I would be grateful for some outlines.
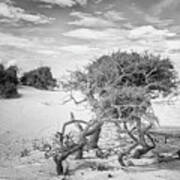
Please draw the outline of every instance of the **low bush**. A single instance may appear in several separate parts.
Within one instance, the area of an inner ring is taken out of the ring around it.
[[[24,74],[21,78],[20,80],[23,85],[31,86],[39,89],[43,89],[48,90],[53,88],[56,87],[56,79],[53,78],[50,68],[45,66],[46,67],[41,67],[31,71],[24,73]]]
[[[18,95],[17,87],[18,85],[17,68],[16,66],[11,66],[6,69],[3,64],[0,64],[0,97],[3,98],[10,98],[17,97]]]

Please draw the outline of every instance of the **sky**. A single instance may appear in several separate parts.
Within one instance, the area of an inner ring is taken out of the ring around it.
[[[123,50],[143,52],[147,51],[171,58],[178,72],[180,72],[180,1],[178,0],[0,0],[0,62],[7,66],[17,64],[22,72],[46,65],[51,67],[54,76],[59,77],[68,70],[82,67],[92,60],[97,58],[103,54],[109,54],[118,50]]]

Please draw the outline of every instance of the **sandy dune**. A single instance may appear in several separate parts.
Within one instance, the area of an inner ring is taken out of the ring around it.
[[[15,99],[5,99],[7,100],[1,99],[0,102],[0,135],[5,131],[12,131],[22,135],[26,137],[30,137],[41,136],[53,131],[59,130],[64,122],[69,120],[69,114],[71,111],[75,112],[76,117],[86,119],[90,119],[90,116],[86,110],[81,108],[75,107],[73,103],[62,105],[62,101],[68,96],[63,93],[59,91],[45,91],[39,90],[29,87],[22,87],[18,90],[22,97]]]
[[[16,159],[13,161],[0,164],[0,180],[6,180],[4,179],[15,180],[61,180],[64,178],[64,180],[109,180],[109,179],[116,180],[174,180],[178,180],[180,177],[180,161],[175,161],[167,163],[163,163],[159,165],[155,164],[156,165],[146,166],[133,167],[124,170],[119,168],[110,169],[105,171],[99,171],[93,168],[93,161],[97,163],[99,160],[94,159],[90,160],[86,159],[81,161],[80,163],[75,161],[70,163],[71,169],[71,175],[66,177],[60,176],[58,177],[55,172],[55,165],[51,159],[48,160],[44,159],[42,152],[33,152],[30,156],[19,159]],[[108,161],[102,164],[108,165]],[[114,165],[118,164],[114,161]]]
[[[12,99],[0,100],[0,134],[6,131],[13,131],[23,135],[24,136],[37,136],[41,135],[46,134],[50,131],[54,130],[58,130],[65,121],[69,120],[69,113],[72,111],[76,113],[76,117],[84,119],[91,119],[91,115],[86,109],[81,107],[77,107],[72,103],[67,104],[62,106],[62,101],[68,96],[62,92],[58,91],[45,91],[39,90],[29,87],[20,87],[19,92],[23,97],[16,99]],[[172,105],[163,105],[157,104],[159,103],[154,104],[154,109],[157,116],[159,117],[161,125],[180,125],[180,115],[179,111],[180,105],[180,101],[178,101]]]
[[[69,114],[71,111],[75,112],[76,116],[81,119],[90,119],[92,114],[82,107],[76,107],[72,103],[64,105],[61,104],[66,95],[59,91],[43,91],[28,87],[21,87],[19,91],[21,95],[21,98],[15,99],[0,100],[0,175],[0,180],[10,179],[13,180],[50,180],[62,179],[62,177],[57,177],[54,164],[51,159],[49,160],[44,159],[44,156],[42,152],[33,152],[28,156],[20,159],[20,153],[28,144],[28,139],[36,138],[36,137],[40,138],[51,135],[54,132],[60,129],[65,121],[69,120]],[[124,171],[125,170],[115,168],[108,171],[97,171],[87,167],[85,168],[79,169],[72,174],[74,175],[67,178],[71,180],[92,180],[96,179],[101,180],[106,180],[110,179],[115,180],[159,180],[176,180],[180,179],[180,160],[159,165],[155,165],[148,168],[146,167],[137,167]],[[178,111],[180,104],[178,100],[175,104],[170,106],[154,104],[155,111],[159,118],[161,125],[180,125],[179,119],[180,115]],[[117,164],[117,160],[114,161],[113,165]],[[109,162],[103,163],[108,164]]]

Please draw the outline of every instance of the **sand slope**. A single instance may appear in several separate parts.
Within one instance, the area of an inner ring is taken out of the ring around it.
[[[22,97],[15,99],[5,99],[7,100],[1,99],[0,102],[0,134],[6,131],[13,131],[17,133],[27,137],[27,136],[32,137],[43,135],[53,131],[54,130],[59,130],[64,122],[69,120],[69,115],[70,111],[76,112],[76,117],[82,117],[85,119],[89,119],[88,113],[84,109],[76,107],[71,103],[66,105],[62,105],[62,101],[66,98],[67,95],[59,91],[47,91],[39,90],[29,87],[22,87],[18,90]]]
[[[23,158],[17,159],[13,161],[9,162],[5,162],[2,164],[0,164],[0,180],[6,180],[4,179],[15,180],[63,180],[61,179],[68,180],[110,180],[108,179],[117,180],[178,180],[180,177],[180,161],[175,161],[167,163],[163,163],[159,165],[146,166],[132,167],[128,169],[124,170],[120,169],[111,169],[104,171],[99,171],[92,168],[92,162],[99,162],[103,160],[94,159],[90,160],[90,159],[81,160],[81,162],[76,161],[72,162],[72,160],[70,165],[72,169],[70,172],[71,175],[65,178],[63,176],[57,176],[55,172],[55,165],[51,159],[48,160],[44,159],[43,154],[37,151],[31,153],[31,155]],[[103,164],[108,165],[108,161]],[[116,164],[116,162],[113,163]]]
[[[53,130],[58,130],[65,121],[69,120],[69,115],[70,111],[75,112],[77,118],[81,118],[87,120],[91,118],[91,114],[82,107],[77,107],[72,103],[67,104],[62,106],[62,102],[67,95],[60,91],[45,91],[39,90],[29,87],[21,87],[18,92],[23,96],[17,99],[5,99],[7,100],[0,99],[0,134],[7,130],[16,132],[25,136],[34,136],[38,135],[38,136]],[[163,105],[158,104],[154,104],[154,109],[156,114],[160,120],[160,124],[165,125],[180,125],[180,101],[177,101],[174,105],[161,104]]]
[[[49,135],[57,130],[59,130],[64,122],[68,120],[70,111],[75,111],[76,117],[89,120],[92,114],[84,109],[75,107],[72,103],[66,105],[62,105],[62,101],[66,95],[59,91],[43,91],[28,87],[21,87],[19,91],[22,96],[21,98],[15,99],[0,100],[0,161],[0,180],[10,179],[15,180],[36,180],[53,180],[62,179],[62,177],[56,177],[55,166],[52,160],[45,160],[42,152],[33,152],[28,156],[20,159],[20,152],[25,148],[28,143],[27,139],[38,137],[39,138]],[[102,180],[106,180],[110,179],[115,180],[150,180],[176,180],[180,179],[180,160],[155,166],[148,169],[144,167],[138,168],[135,167],[133,170],[124,171],[119,169],[106,171],[98,171],[87,168],[77,170],[69,179],[74,180],[92,180],[97,179]],[[171,106],[154,104],[155,111],[159,117],[161,125],[179,125],[180,113],[178,112],[180,105],[179,100],[176,104]],[[114,162],[115,165],[118,162]]]

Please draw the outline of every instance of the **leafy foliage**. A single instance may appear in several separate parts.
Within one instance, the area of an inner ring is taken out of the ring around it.
[[[52,75],[51,71],[49,67],[41,67],[39,68],[38,68],[29,72],[24,73],[24,74],[21,78],[21,83],[24,85],[32,86],[39,89],[44,89],[46,90],[52,88],[56,86],[56,81],[52,76]]]
[[[151,99],[157,98],[160,95],[167,96],[176,90],[178,84],[175,70],[171,61],[167,58],[161,59],[161,56],[156,56],[146,53],[142,55],[134,52],[130,53],[122,52],[118,52],[108,56],[103,56],[94,61],[87,66],[83,71],[78,71],[72,72],[68,81],[62,83],[65,90],[70,92],[71,90],[79,91],[83,94],[94,111],[99,118],[123,120],[132,120],[138,118],[140,118],[146,114],[149,114],[149,110],[151,107]]]
[[[5,98],[10,98],[17,97],[18,93],[17,90],[18,82],[17,71],[17,67],[15,66],[10,66],[9,68],[5,69],[5,68],[1,63],[0,65],[0,97]]]

